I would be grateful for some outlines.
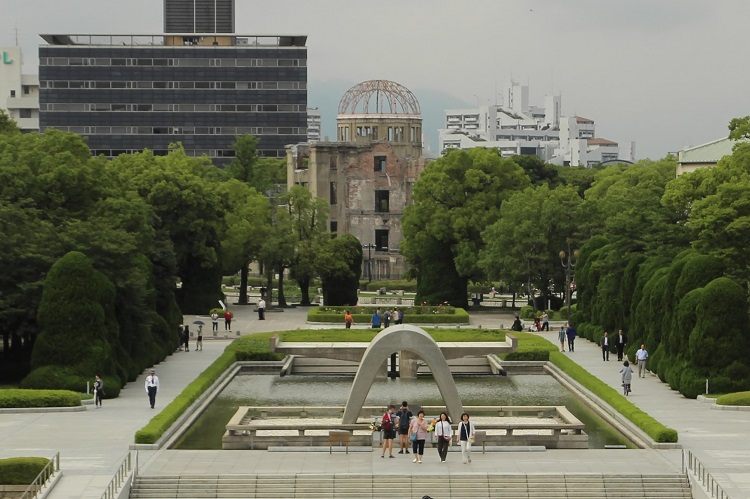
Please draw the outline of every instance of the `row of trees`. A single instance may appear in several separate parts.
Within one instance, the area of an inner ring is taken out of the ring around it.
[[[255,137],[239,137],[235,146],[237,158],[227,170],[216,169],[207,158],[189,158],[178,144],[165,156],[155,156],[150,152],[122,155],[112,160],[92,157],[82,137],[53,130],[40,134],[20,134],[6,116],[0,116],[0,331],[3,339],[2,375],[13,380],[34,370],[24,381],[24,386],[81,388],[97,372],[109,377],[108,394],[175,350],[182,313],[205,313],[221,299],[221,276],[243,270],[242,303],[247,303],[247,263],[259,260],[270,282],[274,274],[289,268],[305,294],[312,275],[320,275],[334,302],[342,281],[356,279],[361,265],[361,246],[347,238],[332,241],[328,234],[325,206],[300,187],[287,192],[277,186],[285,181],[284,160],[258,158]]]

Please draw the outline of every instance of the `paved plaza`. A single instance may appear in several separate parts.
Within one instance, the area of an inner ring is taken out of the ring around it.
[[[446,465],[439,465],[435,449],[426,451],[424,465],[416,466],[405,456],[382,460],[378,452],[355,452],[348,455],[323,453],[247,451],[139,451],[139,473],[146,475],[190,473],[365,473],[369,474],[499,472],[524,473],[591,472],[663,473],[679,471],[683,454],[681,450],[561,450],[527,453],[522,452],[475,454],[471,465],[463,465],[458,454],[450,453]],[[143,384],[144,374],[124,388],[117,399],[105,400],[101,410],[90,406],[79,412],[0,413],[0,457],[33,455],[50,457],[59,451],[63,476],[48,497],[52,499],[99,498],[132,444],[134,433],[151,419],[156,412],[149,407]],[[713,410],[709,404],[685,398],[650,374],[644,379],[634,378],[630,401],[666,425],[678,430],[681,444],[703,462],[732,499],[750,498],[750,412]],[[265,321],[259,321],[250,307],[236,307],[232,334],[225,340],[222,322],[219,339],[211,339],[210,319],[185,316],[186,324],[201,319],[207,322],[203,351],[194,351],[194,340],[190,352],[176,352],[155,368],[160,378],[161,388],[157,398],[156,410],[165,407],[191,381],[220,355],[237,330],[243,334],[314,327],[306,323],[306,308],[267,313]],[[619,390],[619,361],[603,362],[599,346],[579,338],[575,353],[567,353],[573,360],[606,383]],[[472,313],[471,324],[487,328],[511,325],[512,315]],[[556,331],[541,334],[556,343]]]

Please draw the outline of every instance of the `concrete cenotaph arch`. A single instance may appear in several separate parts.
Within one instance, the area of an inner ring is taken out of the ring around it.
[[[463,411],[461,400],[447,362],[436,342],[422,329],[413,325],[406,324],[390,326],[375,336],[367,348],[362,358],[349,395],[342,420],[342,424],[352,424],[356,422],[371,387],[386,358],[397,351],[409,351],[422,358],[429,367],[452,420],[458,421]]]

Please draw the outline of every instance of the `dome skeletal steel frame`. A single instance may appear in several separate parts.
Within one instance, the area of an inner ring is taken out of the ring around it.
[[[416,116],[421,115],[419,103],[413,93],[402,85],[392,81],[384,80],[369,80],[355,85],[346,92],[339,103],[338,115],[409,115]]]

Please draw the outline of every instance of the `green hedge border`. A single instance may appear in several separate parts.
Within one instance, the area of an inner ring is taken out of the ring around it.
[[[750,391],[745,391],[743,392],[737,392],[723,395],[717,398],[716,403],[717,405],[738,406],[750,406]]]
[[[260,335],[256,335],[238,338],[227,346],[224,353],[220,356],[192,382],[169,404],[143,427],[135,433],[135,444],[152,444],[158,441],[162,436],[193,403],[228,369],[237,361],[262,360],[281,360],[285,355],[270,353],[268,340],[273,333],[267,333]]]
[[[442,307],[408,307],[388,305],[380,308],[399,309],[404,311],[404,323],[423,324],[469,324],[469,314],[464,308]],[[313,307],[308,313],[307,320],[311,322],[334,323],[343,323],[344,310],[351,310],[355,325],[363,325],[370,324],[372,313],[374,306],[366,307],[324,307]],[[442,309],[448,310],[452,309],[454,313],[438,313]],[[418,310],[423,313],[414,312]]]
[[[549,360],[571,377],[611,406],[647,434],[655,441],[659,443],[676,443],[678,439],[678,431],[667,427],[648,414],[644,412],[633,404],[617,391],[591,374],[582,367],[560,352],[554,351],[549,354]]]
[[[0,459],[0,484],[5,485],[30,485],[34,480],[50,462],[50,459],[37,457],[15,457],[13,458]]]
[[[10,389],[2,389],[0,392],[0,408],[36,408],[59,407],[72,407],[81,406],[82,395],[76,392],[65,390]]]

